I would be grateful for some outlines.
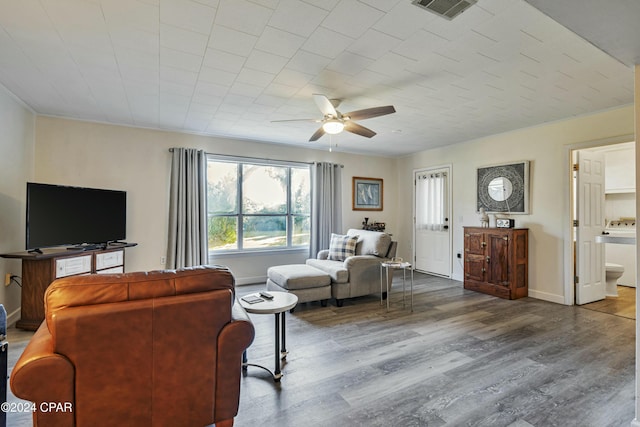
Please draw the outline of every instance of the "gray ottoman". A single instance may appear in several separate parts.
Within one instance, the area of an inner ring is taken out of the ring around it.
[[[270,267],[267,272],[267,290],[287,292],[295,294],[298,298],[298,303],[320,300],[323,307],[327,305],[327,301],[331,296],[331,279],[329,275],[319,269],[303,264],[293,264]]]

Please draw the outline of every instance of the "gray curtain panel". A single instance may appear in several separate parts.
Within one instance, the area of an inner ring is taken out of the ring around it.
[[[169,268],[179,268],[207,264],[208,260],[207,243],[206,181],[206,153],[202,150],[179,148],[173,148],[172,153],[169,210],[169,226],[167,264]]]
[[[317,254],[320,250],[329,248],[331,233],[342,234],[342,165],[329,163],[315,163],[312,168],[312,185],[313,189],[310,258],[315,258]]]

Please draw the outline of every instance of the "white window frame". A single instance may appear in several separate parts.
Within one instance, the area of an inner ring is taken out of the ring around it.
[[[237,248],[232,249],[214,250],[209,250],[209,256],[216,255],[214,256],[248,253],[271,252],[275,252],[308,250],[309,244],[301,244],[293,245],[292,238],[294,222],[294,217],[308,217],[311,221],[311,212],[307,215],[292,212],[291,169],[308,169],[310,186],[309,191],[309,205],[311,205],[311,165],[307,163],[243,157],[212,154],[207,154],[207,162],[212,161],[231,163],[236,164],[237,168],[237,213],[233,214],[210,214],[207,208],[207,224],[211,217],[217,216],[222,217],[237,217]],[[245,214],[248,216],[282,217],[286,216],[286,246],[281,246],[269,248],[243,248],[244,235],[243,224],[243,219],[245,215],[242,211],[243,188],[242,173],[242,166],[245,164],[264,166],[271,166],[284,167],[288,168],[287,173],[287,212],[280,214]],[[208,226],[207,228],[207,241],[208,239]]]

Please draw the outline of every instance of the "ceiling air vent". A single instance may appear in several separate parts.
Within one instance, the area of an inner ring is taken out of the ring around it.
[[[477,2],[477,0],[413,0],[412,4],[427,10],[449,20],[451,20],[458,15]]]

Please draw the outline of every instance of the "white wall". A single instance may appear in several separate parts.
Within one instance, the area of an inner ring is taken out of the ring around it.
[[[34,132],[35,116],[10,94],[0,87],[0,151],[2,155],[0,159],[0,253],[16,252],[24,250],[25,246],[26,183],[33,175]],[[13,283],[8,287],[3,286],[6,273],[21,276],[21,261],[17,260],[0,258],[0,303],[4,304],[8,314],[8,324],[13,323],[19,319],[19,313],[21,293],[19,286]]]
[[[397,179],[394,160],[389,158],[346,154],[334,151],[305,149],[277,144],[271,144],[109,125],[38,116],[36,123],[35,181],[56,184],[84,186],[124,190],[128,191],[128,211],[127,240],[139,243],[138,247],[127,249],[126,271],[146,270],[163,268],[159,258],[166,255],[168,190],[171,147],[201,148],[210,153],[306,162],[325,161],[343,164],[343,228],[359,228],[364,217],[386,222],[389,232],[394,233],[397,228],[395,194]],[[308,254],[290,254],[276,255],[272,253],[253,256],[221,257],[214,262],[230,266],[240,284],[263,281],[270,265],[304,262]],[[353,176],[384,178],[384,212],[351,211],[351,185]]]
[[[563,303],[564,234],[568,225],[563,216],[569,208],[564,186],[568,185],[569,167],[564,160],[567,145],[631,134],[634,126],[633,108],[629,106],[601,113],[543,125],[422,152],[399,159],[354,155],[280,145],[124,127],[39,116],[36,121],[35,179],[40,182],[101,187],[127,190],[129,195],[128,240],[138,242],[138,247],[128,250],[127,271],[161,268],[160,259],[166,253],[168,179],[169,173],[169,148],[176,146],[202,148],[211,153],[258,157],[306,162],[329,161],[344,164],[343,197],[343,228],[360,228],[363,217],[387,222],[387,229],[399,243],[399,255],[408,259],[412,254],[412,222],[413,170],[447,164],[452,164],[453,213],[452,217],[454,278],[462,280],[462,262],[454,257],[463,247],[462,225],[479,225],[475,208],[475,175],[477,167],[523,160],[530,160],[530,215],[514,215],[517,226],[530,228],[530,269],[529,282],[530,296]],[[301,262],[306,254],[219,258],[216,262],[230,266],[241,284],[263,280],[268,265]],[[384,178],[384,212],[351,211],[351,180],[353,176]]]
[[[569,164],[564,161],[567,145],[633,134],[634,128],[633,105],[601,113],[519,130],[446,147],[426,151],[397,160],[398,180],[398,205],[406,207],[398,211],[398,233],[400,257],[410,258],[412,253],[412,217],[413,171],[422,168],[452,163],[453,216],[451,224],[453,232],[453,271],[455,279],[462,280],[463,268],[461,260],[454,257],[457,252],[463,252],[463,226],[479,226],[476,210],[476,169],[481,166],[530,160],[530,215],[513,215],[517,227],[529,228],[529,296],[560,303],[564,303],[564,235],[569,223],[564,219],[569,208],[569,200],[563,187],[568,186]]]

